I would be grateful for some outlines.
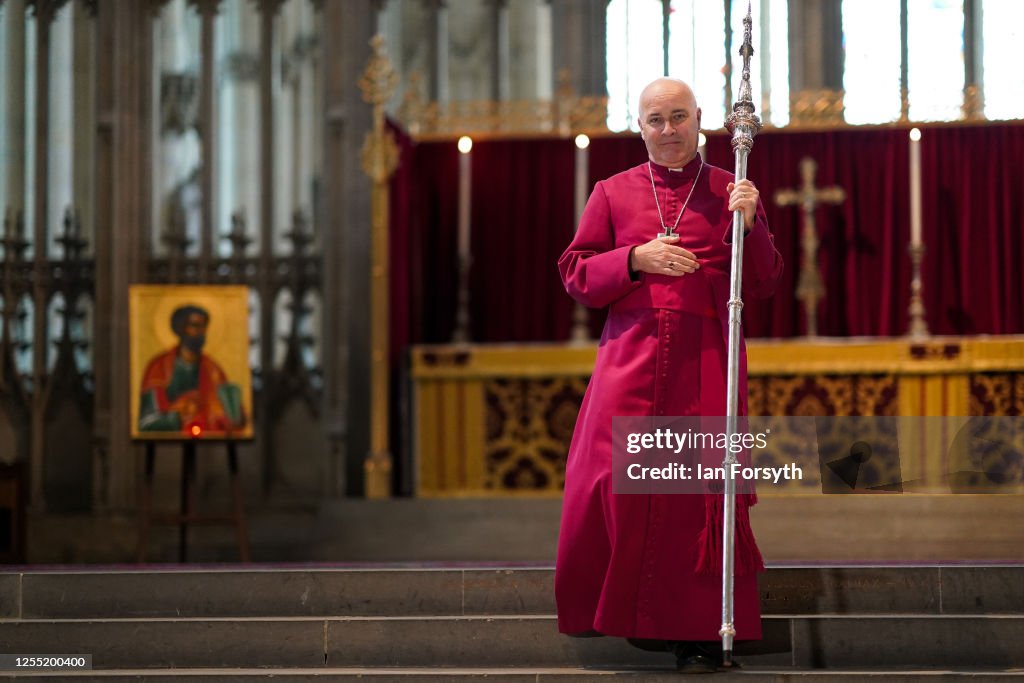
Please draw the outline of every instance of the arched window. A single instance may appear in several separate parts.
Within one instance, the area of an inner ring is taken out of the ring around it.
[[[668,5],[667,24],[662,0],[612,0],[608,3],[606,44],[609,105],[608,127],[612,130],[639,130],[636,118],[639,93],[646,83],[665,74],[682,79],[692,86],[702,111],[702,128],[709,129],[722,128],[727,113],[725,31],[732,33],[731,55],[733,74],[728,102],[734,99],[739,82],[741,62],[738,52],[743,36],[743,21],[748,3],[735,1],[727,29],[724,3],[705,0],[671,0]],[[756,107],[764,120],[778,126],[788,122],[788,14],[785,0],[761,0],[755,2],[753,36],[756,56],[751,73]],[[667,50],[664,40],[665,27],[668,34]]]
[[[152,220],[152,247],[155,255],[165,256],[170,252],[169,244],[180,243],[186,245],[183,252],[190,257],[197,255],[200,247],[200,229],[201,184],[200,180],[201,142],[197,128],[197,121],[200,93],[200,18],[195,5],[190,5],[183,0],[173,0],[161,8],[154,30],[154,73],[157,120],[154,130],[154,150]]]
[[[900,3],[889,0],[843,0],[841,9],[845,60],[843,83],[845,94],[844,102],[846,122],[856,124],[877,123],[898,120],[901,113],[900,79],[901,69]]]
[[[608,97],[608,127],[615,132],[630,129],[638,132],[637,105],[639,94],[645,84],[662,75],[664,62],[662,20],[662,3],[658,0],[610,0],[607,9],[606,53]]]
[[[949,121],[961,118],[965,72],[964,65],[964,0],[908,0],[908,84],[909,118],[915,121]]]
[[[1024,86],[1024,79],[1015,65],[1015,47],[1024,36],[1020,26],[1024,16],[1024,4],[1013,0],[979,0],[982,11],[982,31],[968,35],[965,13],[971,10],[963,0],[907,0],[906,33],[908,116],[913,121],[953,121],[963,117],[965,77],[965,55],[969,52],[983,55],[975,76],[982,83],[986,102],[985,113],[988,118],[1018,118],[1024,110],[1017,102],[1017,95]],[[849,123],[882,123],[898,119],[900,115],[900,21],[899,4],[886,0],[844,0],[842,7],[845,56],[844,76],[846,119]]]
[[[1021,102],[1021,94],[1024,90],[1024,74],[1019,65],[1019,47],[1024,41],[1024,4],[1018,0],[985,0],[982,6],[983,59],[984,111],[986,118],[995,119],[1024,118],[1024,106]]]

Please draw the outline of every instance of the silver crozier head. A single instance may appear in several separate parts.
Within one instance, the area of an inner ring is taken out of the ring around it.
[[[733,106],[733,112],[727,117],[726,127],[732,135],[732,144],[734,151],[741,148],[748,151],[752,148],[753,138],[761,129],[760,119],[754,114],[755,108],[752,97],[752,87],[750,81],[750,62],[754,52],[752,44],[752,26],[751,5],[748,0],[748,12],[743,20],[744,28],[744,39],[739,51],[743,61],[742,73],[737,100]]]

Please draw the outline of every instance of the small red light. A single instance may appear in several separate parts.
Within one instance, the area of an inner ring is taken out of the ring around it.
[[[202,430],[200,426],[198,425],[193,425],[191,428],[191,434],[195,437],[197,437],[201,434]]]

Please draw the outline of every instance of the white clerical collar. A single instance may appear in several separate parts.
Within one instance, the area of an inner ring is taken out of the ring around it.
[[[672,172],[681,172],[685,169],[681,167],[682,168],[668,168],[667,170],[671,171]]]

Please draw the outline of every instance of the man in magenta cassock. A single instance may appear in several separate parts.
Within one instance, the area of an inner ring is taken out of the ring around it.
[[[573,635],[605,635],[666,642],[665,647],[676,654],[680,671],[714,670],[717,655],[713,648],[721,622],[721,494],[629,495],[612,493],[612,418],[616,416],[725,416],[732,217],[735,210],[742,211],[746,230],[743,281],[743,300],[772,295],[783,268],[753,182],[733,183],[733,173],[704,163],[697,151],[701,112],[688,85],[673,79],[657,79],[640,96],[639,122],[650,161],[597,183],[586,206],[576,236],[557,264],[567,291],[580,303],[593,308],[610,307],[593,374],[581,407],[567,461],[565,491],[556,569],[556,597],[560,632]],[[750,528],[748,510],[754,495],[737,496],[735,615],[736,641],[761,638],[759,599],[756,576],[764,567]],[[746,350],[741,346],[739,379],[740,415],[746,415]],[[676,226],[674,237],[656,238],[667,227]]]

